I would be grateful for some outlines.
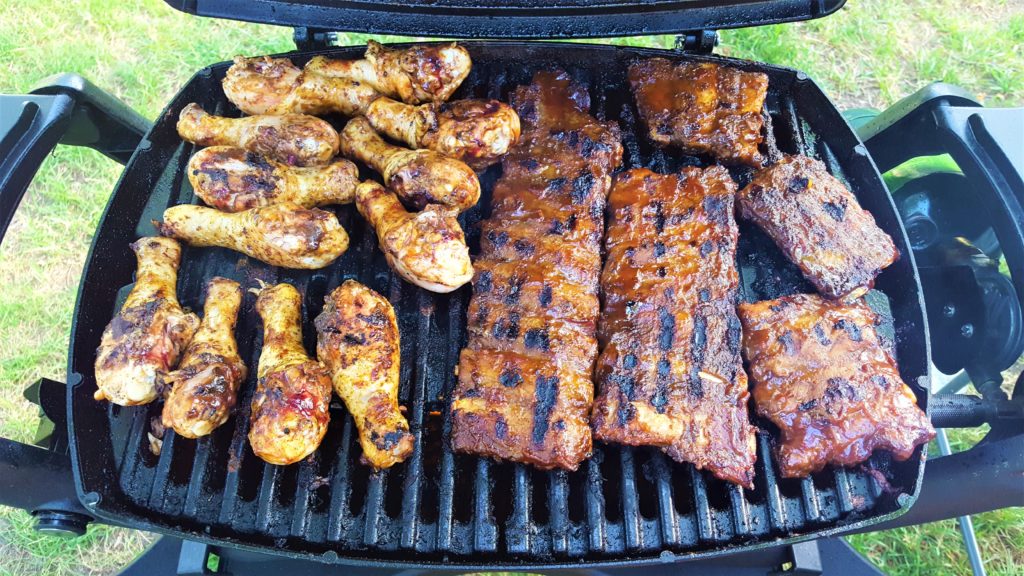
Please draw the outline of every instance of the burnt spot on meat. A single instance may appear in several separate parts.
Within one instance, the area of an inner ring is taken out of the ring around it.
[[[823,346],[830,346],[832,343],[831,339],[827,336],[823,328],[820,323],[816,323],[813,329],[813,333],[817,341]]]
[[[544,351],[550,351],[550,343],[548,331],[542,328],[528,329],[524,337],[524,344],[529,349],[534,349]]]
[[[857,400],[859,396],[858,392],[851,382],[847,379],[842,377],[833,377],[828,379],[825,394],[825,399],[830,402],[834,402],[842,399],[853,400]]]
[[[726,203],[722,197],[718,196],[705,196],[702,203],[703,209],[710,221],[718,223],[725,221],[729,216],[726,212]]]
[[[521,384],[523,381],[522,377],[518,370],[511,368],[505,370],[500,374],[499,379],[500,384],[507,388],[514,388]]]
[[[658,377],[662,379],[666,379],[670,376],[671,366],[669,361],[664,358],[660,358],[657,363],[657,373]]]
[[[508,433],[508,425],[506,421],[502,417],[498,416],[495,422],[495,435],[497,439],[504,440]]]
[[[571,197],[574,204],[583,204],[589,197],[595,182],[595,178],[589,170],[585,170],[573,180]]]
[[[520,316],[517,312],[512,312],[505,318],[499,318],[495,323],[492,332],[493,337],[500,340],[503,339],[513,340],[519,337],[519,330]]]
[[[511,306],[519,302],[522,287],[525,282],[525,278],[514,275],[509,278],[508,291],[504,299],[505,304]]]
[[[884,389],[890,389],[891,381],[882,375],[875,375],[870,378],[871,383]]]
[[[659,267],[656,272],[658,276],[659,277],[663,278],[667,276],[667,269],[664,267]]]
[[[707,321],[705,317],[701,316],[695,316],[693,326],[693,332],[691,338],[691,355],[695,366],[700,367],[703,363],[706,355],[707,333]]]
[[[818,399],[812,399],[804,402],[799,405],[799,410],[805,412],[811,410],[816,407],[818,403]]]
[[[550,234],[562,235],[565,231],[565,227],[563,223],[559,220],[556,219],[552,221],[551,226],[548,231],[549,235]]]
[[[706,257],[710,255],[713,251],[714,247],[713,241],[709,239],[703,242],[700,247],[699,252],[701,257]]]
[[[399,444],[408,432],[403,426],[388,432],[382,436],[378,436],[374,441],[374,445],[381,450],[390,450]]]
[[[483,271],[478,275],[475,289],[481,293],[487,293],[491,291],[492,287],[492,271]]]
[[[654,243],[653,252],[654,256],[657,258],[664,256],[667,250],[666,245],[662,242],[658,241]]]
[[[513,246],[516,252],[520,256],[527,257],[532,255],[534,252],[534,247],[528,240],[524,239],[519,239],[514,242]]]
[[[551,285],[545,284],[542,288],[539,297],[539,302],[540,306],[546,308],[551,304],[553,297],[553,290]]]
[[[734,314],[730,314],[728,319],[727,340],[727,345],[730,352],[734,354],[738,354],[742,343],[742,325],[738,317]]]
[[[831,218],[837,222],[843,222],[845,218],[846,207],[844,202],[836,203],[827,201],[822,204],[824,210]]]
[[[778,340],[780,344],[782,344],[785,355],[793,355],[796,351],[796,347],[794,337],[791,331],[787,330],[779,336]]]
[[[475,323],[478,325],[482,325],[486,320],[489,314],[489,306],[485,303],[481,303],[478,308],[477,313],[475,317]]]
[[[667,351],[671,349],[674,338],[676,326],[674,316],[664,307],[659,307],[658,313],[659,317],[659,346],[662,351]]]
[[[543,443],[549,427],[549,421],[557,399],[559,377],[538,375],[535,385],[535,397],[534,420],[532,432],[532,440],[534,444],[539,445]]]
[[[616,413],[617,420],[619,427],[625,427],[629,422],[635,418],[636,414],[636,408],[629,402],[620,401],[617,406]]]
[[[661,233],[663,232],[666,224],[666,216],[664,212],[663,202],[657,201],[653,203],[655,211],[655,226],[656,232]]]
[[[699,300],[701,303],[710,301],[711,293],[710,295],[710,290],[706,288],[701,288],[698,294]]]
[[[861,329],[853,322],[846,319],[839,319],[834,325],[834,329],[845,331],[850,340],[856,342],[860,342],[862,339]]]
[[[692,367],[689,380],[689,393],[691,397],[699,399],[704,397],[704,391],[703,382],[701,378],[697,367]]]
[[[519,165],[524,168],[528,170],[533,171],[540,167],[540,163],[536,159],[531,157],[527,157],[519,161]]]
[[[809,179],[805,176],[793,176],[788,182],[786,192],[793,194],[798,194],[807,190],[809,186]]]
[[[638,360],[636,354],[629,353],[624,356],[622,366],[627,370],[631,370],[635,369],[638,364]]]
[[[461,396],[464,398],[475,398],[480,397],[480,393],[479,389],[475,388],[469,388],[463,392]]]
[[[488,241],[492,243],[495,248],[500,248],[504,246],[507,242],[509,238],[507,232],[503,231],[497,231],[491,230],[487,232],[487,237]]]
[[[548,179],[546,188],[548,191],[561,192],[568,183],[568,179],[564,177],[557,177],[549,180]]]
[[[344,341],[351,344],[360,345],[365,345],[367,342],[366,335],[362,333],[354,333],[348,332],[343,335]]]

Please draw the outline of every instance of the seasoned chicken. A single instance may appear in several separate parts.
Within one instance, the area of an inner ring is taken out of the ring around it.
[[[326,297],[324,309],[315,321],[318,336],[317,353],[319,358],[331,371],[335,391],[343,400],[357,427],[364,460],[375,468],[387,468],[406,459],[413,452],[413,436],[398,403],[400,364],[400,337],[393,307],[384,297],[354,280],[347,280]]]
[[[481,253],[474,263],[473,294],[467,314],[469,335],[467,347],[462,350],[452,405],[452,445],[455,450],[532,464],[543,469],[558,468],[574,470],[593,448],[589,419],[594,390],[591,372],[597,352],[596,328],[599,311],[598,293],[605,204],[613,170],[620,164],[622,149],[616,124],[601,123],[588,114],[588,92],[563,72],[543,72],[535,75],[532,84],[515,89],[512,102],[523,122],[523,137],[503,160],[503,174],[494,187],[491,217],[482,224]]]
[[[278,284],[260,289],[255,307],[263,322],[263,346],[258,364],[256,389],[251,404],[251,425],[248,437],[253,452],[268,463],[279,465],[291,464],[302,460],[317,449],[328,427],[331,392],[331,376],[324,364],[309,357],[302,344],[301,313],[301,296],[295,288],[288,284]]]
[[[238,354],[234,332],[242,296],[241,288],[237,282],[216,276],[207,283],[207,292],[202,323],[186,349],[179,367],[164,379],[171,387],[162,411],[162,426],[172,428],[181,436],[195,438],[209,434],[226,421],[236,403],[238,390],[248,371]]]
[[[364,113],[367,106],[381,94],[368,85],[344,78],[338,78],[301,70],[286,58],[274,58],[266,57],[246,58],[238,56],[228,70],[222,83],[225,96],[242,112],[252,115],[317,114],[339,113],[350,116]]]
[[[349,238],[333,213],[318,209],[306,209],[294,203],[282,203],[248,210],[232,214],[194,205],[173,206],[164,212],[163,222],[156,223],[161,234],[179,239],[195,246],[205,247],[212,246],[229,248],[269,264],[288,268],[309,269],[323,268],[339,257],[348,249]]]
[[[472,63],[468,51],[455,43],[392,49],[370,39],[364,60],[339,60],[317,55],[307,65],[305,70],[329,76],[345,78],[369,85],[381,93],[414,104],[446,101],[470,72]]]
[[[820,161],[804,156],[787,156],[778,163],[758,171],[739,196],[740,215],[761,227],[776,243],[789,259],[797,265],[819,292],[830,298],[853,300],[864,294],[871,288],[878,273],[900,257],[892,239],[877,226],[873,217],[861,207],[854,196],[841,182],[831,175]]]
[[[180,113],[176,130],[184,140],[203,146],[237,146],[285,164],[295,166],[314,166],[327,164],[338,152],[338,134],[328,122],[313,116],[298,114],[288,114],[277,116],[258,115],[239,118],[229,118],[212,115],[204,111],[198,104],[190,103]]]
[[[450,292],[471,281],[473,270],[463,232],[455,217],[457,213],[454,209],[430,204],[420,212],[410,213],[405,210],[396,196],[375,182],[363,182],[357,187],[356,192],[358,210],[370,223],[377,233],[379,244],[390,266],[405,280],[431,291],[441,293]]]
[[[907,460],[918,445],[928,443],[935,434],[927,416],[918,406],[914,392],[902,381],[896,361],[880,340],[876,328],[880,323],[879,317],[861,300],[848,304],[827,300],[817,295],[801,294],[739,306],[739,314],[743,324],[743,345],[754,385],[753,394],[758,412],[781,428],[781,442],[777,447],[777,459],[783,477],[804,477],[830,464],[849,466],[865,461],[875,449],[890,450],[897,460]]]
[[[325,166],[307,167],[292,167],[238,147],[215,146],[198,151],[190,160],[187,170],[189,180],[197,196],[210,206],[226,212],[237,212],[259,207],[288,202],[307,208],[332,204],[345,204],[354,201],[354,188],[358,181],[358,171],[353,162],[340,158]]]
[[[163,393],[165,375],[174,368],[187,344],[192,338],[199,324],[198,316],[182,309],[176,297],[177,272],[181,256],[181,246],[171,238],[143,237],[130,246],[138,258],[135,283],[118,314],[114,317],[103,332],[95,364],[95,376],[98,389],[93,396],[98,400],[107,400],[122,406],[147,404]]]
[[[484,168],[500,159],[518,139],[520,134],[520,121],[515,111],[509,106],[496,100],[469,99],[437,104],[427,104],[416,106],[402,103],[382,96],[369,105],[365,115],[375,130],[389,137],[403,142],[412,148],[427,148],[463,161],[477,169]]]
[[[762,108],[767,93],[768,77],[761,73],[743,71],[736,67],[707,62],[675,62],[662,58],[650,58],[631,65],[628,74],[639,112],[648,128],[651,140],[662,146],[675,145],[689,153],[713,155],[722,162],[760,166],[764,160],[759,148],[763,140],[762,130],[763,126]]]
[[[374,130],[366,118],[358,117],[348,122],[341,134],[341,149],[343,154],[362,162],[381,174],[386,184],[412,209],[419,210],[428,204],[441,204],[462,211],[476,204],[480,195],[480,185],[476,175],[465,163],[430,150],[411,150],[386,143]]]
[[[725,168],[716,166],[705,169],[686,167],[678,174],[663,175],[637,168],[618,175],[609,197],[609,218],[605,242],[607,257],[601,280],[604,305],[598,335],[602,347],[595,374],[600,390],[594,405],[593,424],[595,436],[603,441],[660,447],[675,459],[711,470],[718,477],[751,488],[756,457],[755,430],[749,421],[747,379],[742,367],[739,321],[735,312],[739,280],[735,262],[738,233],[733,214],[736,187]]]

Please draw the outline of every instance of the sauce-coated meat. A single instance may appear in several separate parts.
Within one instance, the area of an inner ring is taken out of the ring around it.
[[[708,62],[674,62],[661,58],[653,58],[634,63],[629,69],[629,78],[640,113],[649,131],[650,138],[660,146],[675,145],[689,153],[712,155],[724,162],[760,166],[764,159],[758,149],[763,139],[762,131],[763,125],[762,108],[767,91],[768,79],[766,75]]]
[[[674,459],[709,469],[720,478],[751,487],[756,457],[754,429],[749,422],[747,381],[740,355],[740,326],[735,311],[738,289],[735,253],[738,234],[732,211],[736,189],[726,169],[717,166],[705,169],[685,168],[679,174],[661,175],[642,168],[619,174],[609,197],[610,220],[605,241],[607,256],[601,279],[603,306],[599,334],[602,351],[595,370],[601,391],[594,407],[593,424],[596,438],[610,442],[661,447]]]
[[[758,412],[776,424],[781,430],[781,441],[777,447],[777,458],[782,475],[786,477],[802,477],[819,470],[829,463],[848,466],[863,462],[877,449],[891,450],[897,460],[907,460],[918,445],[928,442],[935,435],[927,416],[917,405],[915,395],[901,378],[895,359],[882,344],[876,331],[880,318],[861,300],[848,304],[827,300],[817,295],[801,294],[739,306],[739,312],[743,325],[744,350],[754,383],[753,393]]]
[[[460,359],[458,384],[453,399],[453,449],[550,468],[576,469],[592,448],[589,417],[593,394],[592,370],[597,351],[596,331],[599,308],[598,292],[603,214],[613,170],[620,164],[622,151],[617,125],[601,123],[588,114],[589,94],[563,72],[543,72],[513,93],[512,102],[524,124],[522,138],[503,160],[503,176],[495,185],[491,217],[482,224],[481,256],[475,261],[474,291],[468,313],[469,342]]]
[[[787,156],[777,164],[759,171],[739,195],[740,215],[764,229],[791,261],[795,263],[819,292],[828,297],[849,300],[857,298],[871,288],[878,273],[897,259],[899,254],[891,238],[877,226],[871,214],[861,208],[853,194],[838,180],[829,173],[820,161],[804,156]]]

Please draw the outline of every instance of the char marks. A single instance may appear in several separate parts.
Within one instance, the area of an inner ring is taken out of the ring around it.
[[[481,253],[475,263],[474,293],[468,311],[469,341],[460,358],[459,379],[452,405],[453,414],[452,445],[457,450],[553,468],[576,469],[592,449],[589,416],[593,395],[592,369],[597,350],[596,331],[599,309],[600,245],[604,230],[603,214],[612,172],[621,162],[621,147],[617,125],[600,123],[587,113],[589,102],[586,91],[563,72],[543,72],[513,93],[512,101],[523,122],[523,139],[504,159],[502,177],[494,187],[491,217],[481,224]]]

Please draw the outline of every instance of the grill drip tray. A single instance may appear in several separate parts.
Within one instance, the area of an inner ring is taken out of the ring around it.
[[[217,274],[251,287],[261,281],[293,283],[304,295],[304,333],[308,351],[316,349],[312,320],[320,311],[325,293],[352,277],[385,295],[395,306],[402,337],[401,399],[416,437],[416,453],[405,463],[377,474],[360,464],[356,428],[337,397],[332,404],[330,428],[317,454],[286,468],[266,464],[252,453],[246,440],[254,375],[243,385],[235,415],[211,435],[194,442],[167,432],[160,456],[151,455],[145,435],[159,406],[124,408],[93,402],[92,363],[101,332],[130,287],[134,261],[127,248],[131,239],[154,232],[151,223],[169,204],[198,203],[183,172],[194,147],[178,139],[174,126],[178,111],[192,100],[221,115],[239,114],[223,97],[219,83],[228,65],[224,62],[199,72],[171,103],[125,171],[96,236],[83,279],[71,344],[69,374],[78,382],[69,398],[70,434],[80,497],[95,514],[125,524],[186,537],[329,561],[372,561],[375,565],[518,566],[573,566],[672,559],[666,553],[689,557],[756,545],[779,545],[781,538],[828,533],[881,520],[910,505],[912,498],[897,498],[898,493],[916,494],[923,465],[917,457],[900,464],[876,454],[868,469],[830,469],[804,480],[781,480],[771,464],[768,435],[759,434],[756,488],[746,491],[671,460],[656,450],[600,445],[578,472],[542,472],[526,466],[492,462],[449,451],[447,403],[465,334],[469,286],[448,295],[434,295],[401,281],[388,268],[373,233],[351,205],[335,209],[352,242],[349,251],[332,267],[314,272],[279,270],[223,249],[186,249],[180,274],[179,297],[184,305],[201,310],[203,284]],[[455,96],[502,98],[538,70],[558,65],[591,87],[592,114],[621,123],[625,169],[644,166],[663,173],[690,164],[704,165],[700,158],[663,153],[646,142],[625,78],[626,65],[635,57],[677,53],[600,46],[468,42],[475,68]],[[910,253],[897,215],[875,168],[838,112],[813,83],[791,70],[749,63],[739,65],[769,74],[770,137],[782,152],[814,154],[848,183],[905,255]],[[927,375],[927,345],[916,273],[908,255],[881,274],[872,301],[892,319],[890,333],[905,381],[915,383]],[[744,298],[751,301],[811,289],[762,233],[741,223],[738,261]],[[260,324],[251,294],[245,296],[237,330],[240,355],[255,368],[260,350]],[[474,254],[500,165],[481,175],[484,192],[480,205],[461,216]],[[339,57],[359,57],[362,47],[326,52]],[[733,174],[742,186],[750,176],[741,168]],[[313,53],[291,54],[300,65]]]

